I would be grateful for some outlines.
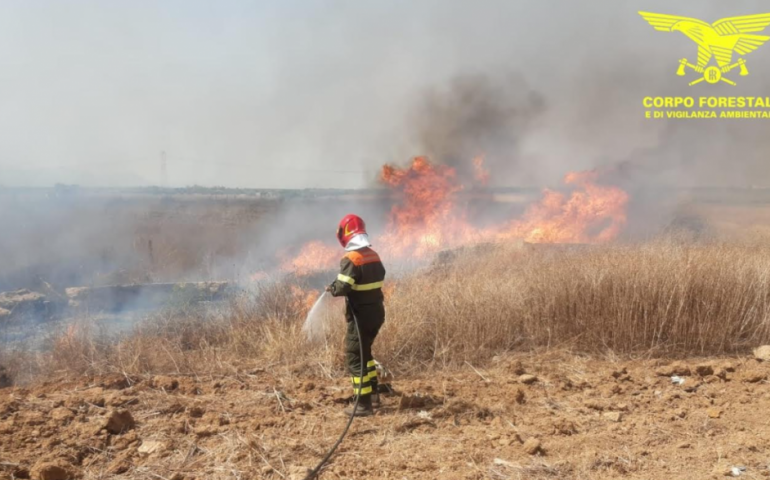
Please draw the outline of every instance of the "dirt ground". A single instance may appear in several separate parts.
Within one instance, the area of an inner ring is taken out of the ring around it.
[[[645,478],[703,479],[737,475],[747,478],[770,477],[770,363],[751,358],[692,359],[684,361],[594,359],[563,353],[500,357],[484,370],[472,366],[395,378],[398,395],[383,398],[383,406],[374,417],[356,420],[339,450],[320,479],[553,479]],[[250,368],[222,378],[175,376],[128,378],[118,375],[72,382],[54,382],[25,388],[13,387],[0,390],[0,478],[63,479],[67,478],[194,479],[301,479],[332,444],[346,424],[341,412],[350,392],[344,379],[322,375],[320,366],[293,366],[293,374],[276,374],[269,368]],[[685,379],[682,385],[671,382],[673,374]]]

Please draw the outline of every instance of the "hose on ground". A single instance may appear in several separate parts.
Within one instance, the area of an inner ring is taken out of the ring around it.
[[[360,392],[364,382],[364,370],[365,368],[363,352],[363,347],[357,318],[351,304],[348,304],[352,313],[353,320],[359,345],[361,362],[359,387],[356,393],[354,405],[347,423],[339,438],[312,471],[308,473],[304,480],[312,480],[316,478],[325,464],[327,464],[347,434],[349,429],[353,422],[360,399]]]

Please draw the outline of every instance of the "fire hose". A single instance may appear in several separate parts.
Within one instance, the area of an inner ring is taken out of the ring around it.
[[[357,409],[360,399],[360,388],[356,392],[355,401],[350,416],[346,425],[339,438],[313,470],[308,473],[304,480],[316,479],[322,467],[327,464],[347,434],[354,420]],[[364,381],[364,363],[363,346],[356,314],[352,306],[348,300],[347,304],[351,311],[360,349],[360,356],[361,362],[359,387],[363,387]]]

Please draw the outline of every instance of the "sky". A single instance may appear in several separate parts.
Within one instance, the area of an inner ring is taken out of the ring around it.
[[[642,165],[645,181],[681,185],[763,185],[769,169],[763,153],[770,145],[762,123],[680,122],[644,120],[641,99],[649,95],[770,95],[770,46],[747,55],[751,72],[737,87],[705,85],[698,92],[674,75],[680,57],[695,58],[695,45],[680,34],[656,32],[635,12],[643,10],[697,17],[709,22],[725,17],[770,11],[765,2],[501,0],[285,1],[3,0],[0,13],[0,185],[46,186],[64,182],[92,186],[147,186],[161,183],[161,152],[165,152],[169,186],[192,185],[267,188],[364,188],[373,184],[382,163],[405,163],[411,156],[438,153],[461,156],[480,149],[499,174],[493,176],[494,185],[535,186],[556,183],[566,172],[629,161]],[[471,124],[478,117],[492,122]]]

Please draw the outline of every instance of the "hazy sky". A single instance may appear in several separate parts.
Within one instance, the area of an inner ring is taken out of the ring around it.
[[[56,182],[111,186],[158,184],[160,179],[160,151],[167,151],[169,181],[174,187],[194,184],[248,187],[360,187],[369,184],[380,165],[424,153],[410,116],[427,92],[445,89],[455,78],[475,74],[499,83],[516,76],[545,100],[543,109],[517,141],[517,150],[498,155],[493,164],[514,166],[496,180],[498,184],[536,184],[554,182],[566,171],[624,160],[647,148],[657,148],[675,181],[706,184],[759,182],[767,169],[762,151],[769,147],[763,124],[725,125],[720,123],[675,125],[644,120],[641,98],[646,95],[717,94],[770,95],[770,45],[747,56],[752,75],[741,79],[739,87],[686,87],[673,73],[681,56],[695,57],[695,45],[679,34],[656,32],[636,14],[637,9],[692,16],[711,22],[723,17],[770,11],[766,2],[682,1],[453,1],[443,0],[361,1],[156,1],[2,0],[0,10],[0,185],[50,185]]]

